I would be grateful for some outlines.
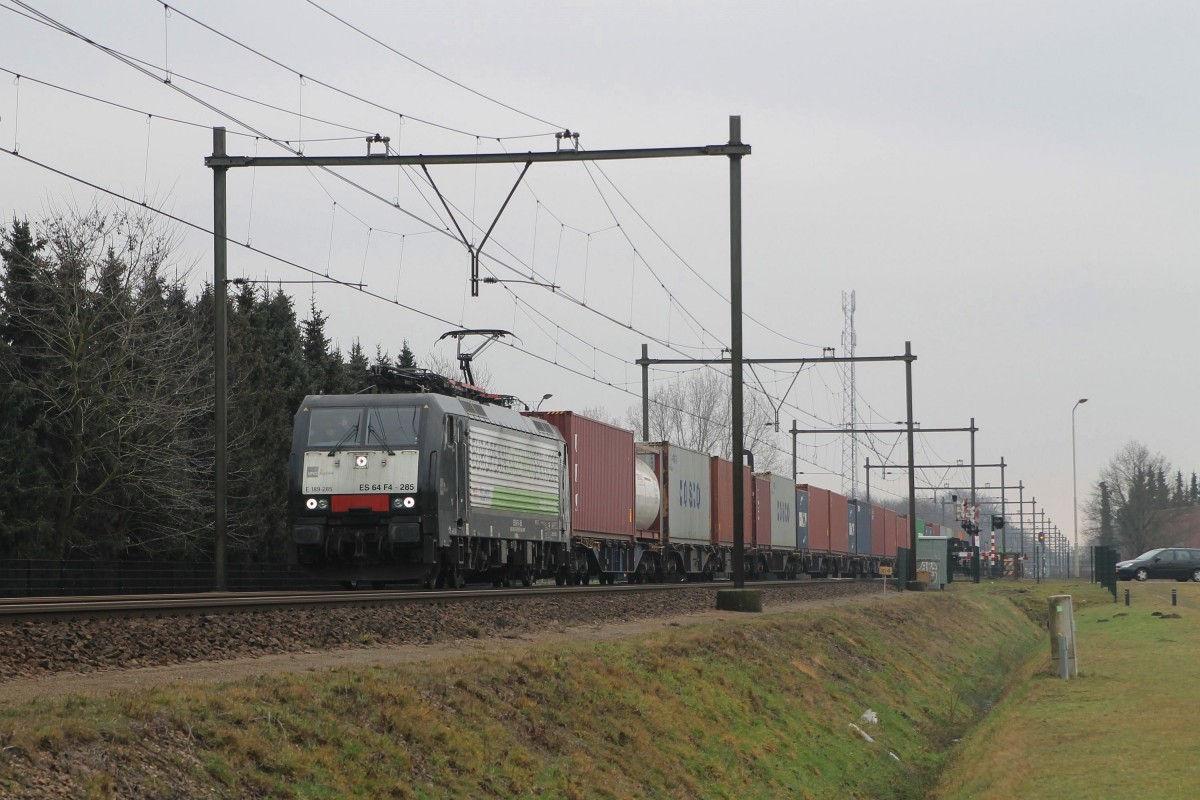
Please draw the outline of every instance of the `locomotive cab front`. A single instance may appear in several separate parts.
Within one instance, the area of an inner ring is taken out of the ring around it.
[[[440,450],[441,440],[431,449],[427,443],[427,420],[444,421],[428,405],[413,398],[388,398],[387,404],[372,396],[307,397],[295,420],[291,470],[292,543],[300,563],[333,580],[383,580],[383,573],[372,574],[385,564],[413,563],[415,573],[420,573],[423,528],[436,530],[437,495],[422,477],[422,450]],[[386,575],[395,575],[394,565]]]

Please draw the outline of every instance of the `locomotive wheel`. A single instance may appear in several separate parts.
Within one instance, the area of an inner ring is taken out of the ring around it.
[[[527,588],[532,587],[534,581],[532,571],[530,568],[526,568],[521,572],[520,581],[522,586]]]
[[[590,573],[584,572],[580,573],[579,580],[579,585],[586,586],[590,584]]]
[[[561,574],[555,574],[555,585],[560,587],[566,585],[566,578]]]

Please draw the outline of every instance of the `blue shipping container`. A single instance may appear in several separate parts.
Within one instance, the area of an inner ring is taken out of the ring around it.
[[[808,491],[796,489],[797,549],[807,549],[809,546],[809,529],[808,525],[809,495]]]

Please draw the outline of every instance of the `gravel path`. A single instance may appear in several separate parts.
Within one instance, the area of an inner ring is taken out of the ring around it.
[[[444,603],[322,609],[293,609],[176,617],[17,623],[0,629],[0,702],[6,705],[65,694],[151,686],[173,681],[226,680],[275,672],[358,664],[431,659],[553,639],[600,638],[630,635],[710,614],[715,619],[729,618],[730,612],[714,612],[716,586],[685,587],[673,592],[618,592],[494,600],[448,600]],[[794,586],[763,589],[764,607],[769,611],[795,608],[797,604],[835,601],[858,596],[885,598],[879,586],[865,582],[831,585],[798,583]]]

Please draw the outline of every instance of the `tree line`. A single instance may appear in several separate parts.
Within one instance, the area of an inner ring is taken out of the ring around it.
[[[1116,548],[1126,559],[1157,547],[1187,545],[1200,547],[1200,479],[1194,469],[1188,479],[1182,470],[1174,469],[1162,455],[1153,453],[1142,442],[1130,441],[1112,458],[1093,485],[1085,509],[1092,543]]]
[[[182,560],[211,558],[214,443],[212,285],[190,298],[171,234],[142,214],[94,210],[57,212],[36,223],[15,219],[0,234],[0,466],[0,556],[12,558],[148,558]],[[371,364],[417,365],[406,340],[393,360],[380,344],[369,355],[357,340],[344,355],[326,333],[327,317],[313,304],[301,321],[288,294],[235,281],[228,297],[228,545],[231,558],[254,561],[284,560],[287,546],[287,473],[293,416],[305,395],[363,391]],[[1200,543],[1200,482],[1136,441],[1128,443],[1103,470],[1084,507],[1092,543],[1114,546],[1126,557],[1160,546]],[[660,387],[651,404],[651,436],[727,457],[727,377],[702,371]],[[762,435],[772,410],[752,401],[747,410],[760,469],[777,467],[778,453]],[[640,427],[640,409],[627,409],[626,427]],[[428,366],[445,374],[453,365],[433,358]]]
[[[13,219],[0,233],[0,474],[6,479],[0,497],[0,558],[211,560],[214,518],[213,286],[207,285],[192,298],[171,232],[144,213],[94,209],[53,211],[41,221]],[[418,366],[408,342],[402,339],[395,359],[378,343],[370,355],[356,340],[344,354],[326,333],[327,316],[312,303],[306,319],[299,319],[290,295],[236,279],[228,286],[227,372],[228,376],[227,549],[230,560],[281,561],[287,558],[287,476],[293,418],[305,395],[355,393],[365,389],[371,365]],[[651,397],[651,437],[729,458],[729,377],[703,370],[663,384]],[[781,451],[765,436],[772,412],[761,397],[747,393],[747,447],[757,454],[757,468],[778,470]],[[639,431],[640,409],[629,408],[622,423],[597,406],[582,413]],[[458,369],[454,362],[430,353],[422,366],[452,377]],[[487,387],[492,379],[485,365],[476,365],[477,382]]]
[[[190,298],[170,234],[144,215],[94,210],[58,212],[37,223],[14,219],[0,237],[0,474],[6,477],[0,499],[0,556],[15,558],[146,558],[184,560],[212,558],[214,441],[212,285]],[[230,286],[228,328],[228,539],[231,559],[282,560],[286,557],[286,491],[293,415],[305,395],[360,392],[371,363],[416,364],[406,341],[394,362],[380,345],[370,357],[356,341],[344,355],[326,334],[326,316],[313,305],[307,320],[299,320],[289,295],[246,283]]]

